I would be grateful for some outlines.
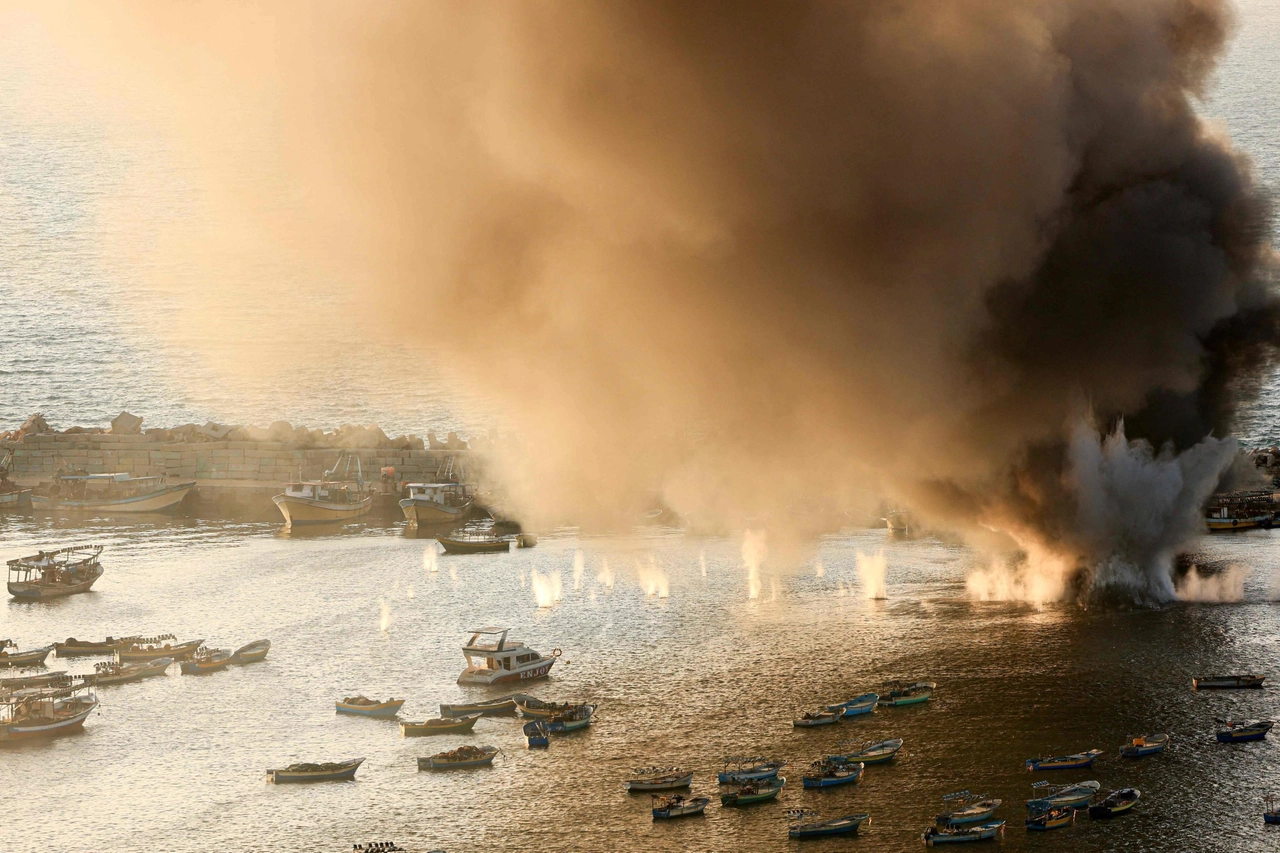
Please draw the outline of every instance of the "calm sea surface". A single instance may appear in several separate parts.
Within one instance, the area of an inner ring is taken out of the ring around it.
[[[404,537],[397,525],[357,525],[333,534],[285,536],[277,525],[174,520],[76,523],[0,515],[0,559],[85,540],[104,543],[107,572],[92,594],[47,604],[0,604],[0,635],[29,646],[66,638],[168,632],[231,648],[264,636],[274,643],[267,662],[203,677],[177,675],[100,690],[101,706],[80,736],[0,750],[0,845],[7,851],[338,851],[368,840],[393,838],[412,851],[914,850],[946,793],[966,788],[1004,798],[1005,850],[1273,851],[1280,829],[1262,827],[1262,792],[1280,789],[1280,742],[1222,746],[1211,742],[1215,717],[1280,716],[1275,690],[1216,695],[1191,692],[1191,676],[1212,671],[1278,671],[1280,611],[1272,602],[1280,575],[1279,532],[1208,538],[1204,556],[1247,569],[1244,603],[1125,609],[970,602],[964,589],[973,554],[933,540],[886,542],[884,531],[851,531],[764,564],[761,597],[751,601],[739,539],[696,539],[662,529],[597,540],[566,531],[506,556],[440,557],[431,570],[434,542]],[[114,222],[106,204],[160,169],[164,191],[146,188],[156,222],[188,213],[193,183],[163,136],[97,118],[62,85],[57,57],[10,33],[0,74],[0,430],[40,410],[58,425],[104,423],[124,407],[159,425],[208,420],[267,423],[281,417],[311,425],[379,421],[390,433],[483,424],[483,403],[443,389],[445,370],[357,321],[320,330],[334,340],[358,340],[361,356],[335,367],[284,361],[264,378],[222,364],[208,337],[261,326],[262,311],[286,336],[291,318],[280,305],[222,306],[219,325],[183,335],[188,302],[102,247],[159,233],[159,227]],[[540,697],[598,702],[597,723],[539,753],[524,749],[517,719],[482,719],[471,736],[403,740],[394,723],[334,716],[333,699],[355,693],[406,696],[405,718],[430,717],[441,703],[493,694],[456,686],[467,628],[506,624],[539,651],[564,650],[553,679],[530,689]],[[1267,184],[1280,187],[1280,1],[1243,3],[1240,33],[1203,111],[1226,125]],[[695,794],[714,794],[713,773],[730,753],[770,754],[792,762],[780,802],[661,825],[650,821],[647,797],[623,794],[621,782],[635,766],[677,763],[696,772]],[[1140,787],[1144,801],[1127,818],[1030,837],[1020,825],[1032,781],[1042,778]],[[801,710],[853,696],[893,677],[936,679],[936,701],[807,732],[788,723]],[[841,739],[905,738],[895,764],[869,768],[859,786],[820,794],[801,790],[800,771]],[[789,843],[782,810],[809,807],[827,816],[870,811],[874,822],[853,840]],[[356,783],[276,787],[264,782],[267,767],[366,755]],[[465,743],[497,745],[504,751],[492,769],[454,774],[417,773],[414,758]],[[1239,423],[1247,442],[1280,441],[1280,380]],[[1026,773],[1026,757],[1098,747],[1107,756],[1090,772]],[[1174,743],[1162,757],[1123,763],[1113,756],[1129,734],[1167,730]],[[885,551],[888,601],[867,601],[855,568],[856,555]],[[533,574],[560,580],[561,601],[539,608]],[[94,660],[49,661],[52,668],[88,672]],[[413,384],[386,370],[401,364]]]

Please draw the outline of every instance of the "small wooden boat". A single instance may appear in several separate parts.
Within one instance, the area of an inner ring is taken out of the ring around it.
[[[417,759],[418,769],[438,771],[444,770],[476,768],[491,765],[496,755],[499,751],[497,747],[489,746],[480,747],[470,746],[463,746],[450,751],[440,753],[430,757],[421,757]]]
[[[1263,815],[1265,824],[1280,825],[1280,801],[1273,794],[1268,794],[1264,796],[1264,811]]]
[[[571,711],[581,703],[565,702],[548,702],[527,696],[521,696],[514,700],[521,715],[528,718],[543,719]]]
[[[0,697],[0,743],[12,741],[61,736],[80,731],[88,717],[99,705],[87,679],[80,679],[78,683],[73,680],[69,686],[23,691]]]
[[[690,787],[693,779],[693,772],[684,773],[680,767],[669,767],[665,768],[653,767],[634,770],[635,777],[625,783],[626,790],[630,792],[650,792],[672,790]]]
[[[878,693],[866,693],[846,702],[834,704],[826,706],[826,710],[838,713],[843,718],[852,717],[872,713],[878,704],[880,697]]]
[[[157,637],[138,639],[127,647],[115,650],[115,660],[119,662],[144,662],[166,657],[181,661],[190,658],[203,644],[203,638],[179,643],[171,642],[177,639],[172,635],[162,635]]]
[[[1033,783],[1032,787],[1040,796],[1027,801],[1027,808],[1032,811],[1039,811],[1062,808],[1083,809],[1096,794],[1101,786],[1095,779],[1083,782],[1069,785],[1053,786],[1047,781]]]
[[[517,710],[516,697],[510,697],[480,702],[456,704],[440,704],[440,713],[442,717],[456,717],[477,714],[492,716],[514,714]]]
[[[1072,808],[1063,807],[1034,812],[1025,820],[1025,825],[1028,831],[1045,831],[1064,827],[1074,823],[1076,811]]]
[[[545,721],[541,720],[531,720],[522,727],[523,732],[527,739],[528,748],[547,748],[550,744],[550,740]]]
[[[936,683],[924,681],[909,683],[895,680],[887,682],[882,686],[882,692],[878,701],[878,705],[896,707],[922,703],[931,699],[936,688]]]
[[[438,536],[437,540],[443,548],[446,554],[458,555],[492,553],[506,553],[510,551],[510,539],[495,537],[491,529],[477,529],[466,528],[456,530],[445,536]]]
[[[174,509],[196,485],[195,480],[169,484],[167,476],[150,476],[134,477],[127,473],[103,473],[99,474],[59,474],[51,486],[31,493],[33,509],[63,514],[96,513],[157,513]]]
[[[652,815],[654,820],[669,819],[699,815],[703,814],[710,801],[709,797],[686,798],[682,794],[668,797],[653,795]]]
[[[988,797],[984,794],[972,795],[968,789],[942,796],[949,810],[936,816],[935,821],[939,826],[952,828],[969,824],[982,822],[990,818],[1002,803],[1001,799]]]
[[[799,718],[793,720],[793,726],[798,728],[823,726],[833,724],[838,722],[840,718],[839,713],[828,711],[823,711],[819,712],[806,712]]]
[[[442,734],[453,734],[472,731],[476,722],[482,715],[474,714],[465,717],[432,719],[421,722],[400,722],[401,736],[410,737],[426,736]]]
[[[1169,734],[1156,733],[1133,737],[1129,743],[1120,746],[1119,753],[1120,757],[1138,758],[1162,752],[1167,746],[1169,742]]]
[[[340,762],[316,763],[297,763],[281,769],[272,769],[267,771],[267,778],[269,782],[277,784],[292,783],[306,783],[353,780],[358,769],[365,759],[363,757]]]
[[[725,760],[725,769],[718,774],[718,782],[722,785],[769,779],[776,777],[781,769],[787,766],[787,762],[775,761],[762,757],[735,756]]]
[[[236,650],[232,656],[232,663],[240,665],[259,662],[265,659],[271,647],[270,641],[266,639],[261,639],[249,643]]]
[[[852,750],[843,754],[828,756],[828,760],[837,760],[849,763],[860,762],[866,765],[885,763],[892,760],[902,748],[904,741],[900,737],[878,741],[865,741]],[[850,742],[841,742],[841,746],[853,744]]]
[[[134,663],[128,663],[102,662],[95,664],[94,684],[98,686],[106,686],[139,681],[145,678],[163,675],[174,662],[172,658],[162,658],[154,661]]]
[[[1091,819],[1108,819],[1125,813],[1132,809],[1141,797],[1141,792],[1135,788],[1125,788],[1110,793],[1099,802],[1089,807],[1088,814]]]
[[[862,824],[871,822],[870,814],[856,814],[823,821],[807,820],[817,816],[815,812],[807,809],[791,809],[787,811],[788,821],[788,834],[790,838],[805,839],[856,833]]]
[[[785,777],[777,777],[772,779],[762,779],[743,782],[735,785],[734,790],[720,795],[722,806],[727,807],[732,807],[756,804],[776,798],[786,783]]]
[[[99,559],[103,545],[76,546],[50,551],[40,551],[36,555],[8,561],[8,591],[13,598],[24,600],[42,600],[62,597],[89,591],[104,572]]]
[[[945,843],[963,843],[990,840],[1003,835],[1005,821],[1001,820],[973,826],[936,826],[928,828],[921,836],[927,847]]]
[[[811,774],[802,776],[803,787],[807,789],[826,788],[850,784],[855,784],[859,781],[865,767],[861,762],[855,763],[848,763],[841,761],[821,760],[811,763]]]
[[[94,656],[108,656],[141,640],[141,637],[124,637],[119,639],[108,636],[104,641],[82,641],[70,636],[65,642],[57,642],[53,644],[58,658],[64,658]]]
[[[1257,720],[1253,721],[1219,721],[1226,727],[1216,733],[1216,739],[1221,743],[1236,743],[1263,740],[1274,725],[1274,721]]]
[[[189,660],[180,662],[180,669],[183,674],[208,674],[226,669],[232,662],[232,651],[225,649],[201,647]]]
[[[54,648],[52,645],[19,651],[16,643],[8,639],[1,639],[0,644],[0,667],[37,667],[44,666],[46,658],[51,654]]]
[[[1242,675],[1234,675],[1212,676],[1193,678],[1193,689],[1197,690],[1204,689],[1260,689],[1264,687],[1265,675],[1255,674],[1244,674]]]
[[[1101,750],[1094,749],[1086,752],[1068,755],[1028,759],[1025,764],[1028,771],[1055,770],[1089,768],[1103,754]]]
[[[406,700],[392,698],[385,701],[380,701],[361,696],[347,697],[342,700],[335,702],[335,713],[388,719],[395,718]]]
[[[547,730],[552,734],[564,734],[586,728],[591,724],[593,715],[597,706],[592,704],[582,704],[572,709],[552,716],[545,719]]]

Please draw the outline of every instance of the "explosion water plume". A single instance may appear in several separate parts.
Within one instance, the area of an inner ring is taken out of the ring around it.
[[[758,598],[761,590],[761,583],[759,575],[760,567],[768,557],[767,537],[764,530],[745,530],[741,553],[742,559],[747,571],[748,598],[753,600]]]
[[[582,583],[582,579],[585,569],[585,559],[582,550],[577,548],[574,553],[573,562],[573,589],[577,591],[581,590]]]
[[[562,595],[560,571],[552,571],[545,575],[533,568],[530,572],[530,584],[538,607],[543,608],[551,607],[560,602]]]
[[[868,555],[860,551],[856,553],[856,568],[863,596],[868,599],[887,599],[885,576],[886,578],[887,562],[882,548],[874,555]]]

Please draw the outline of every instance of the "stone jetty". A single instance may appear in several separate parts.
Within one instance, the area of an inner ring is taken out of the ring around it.
[[[50,481],[60,472],[125,473],[135,476],[166,476],[176,480],[196,480],[197,486],[182,507],[195,516],[279,516],[270,499],[291,478],[317,479],[346,452],[360,460],[365,480],[389,498],[381,503],[394,507],[405,482],[433,481],[448,477],[476,485],[480,475],[479,455],[470,446],[484,447],[487,437],[467,442],[451,432],[443,441],[430,432],[425,439],[410,435],[390,438],[378,426],[345,426],[329,431],[276,422],[265,428],[211,423],[144,430],[142,418],[123,412],[106,428],[73,427],[56,431],[42,415],[32,415],[20,428],[0,433],[0,459],[11,450],[10,478],[27,487]]]

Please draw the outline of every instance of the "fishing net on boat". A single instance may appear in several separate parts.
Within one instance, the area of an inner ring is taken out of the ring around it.
[[[484,750],[475,746],[465,745],[453,750],[434,755],[433,759],[447,761],[456,761],[473,760],[485,757],[488,753]]]

